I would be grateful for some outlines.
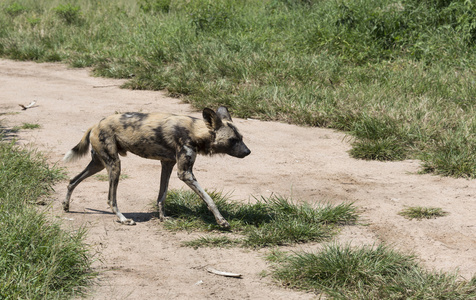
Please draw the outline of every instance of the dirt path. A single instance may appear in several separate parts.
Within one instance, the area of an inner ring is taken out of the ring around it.
[[[305,201],[355,202],[362,210],[365,225],[346,227],[338,238],[338,242],[358,245],[386,242],[403,251],[412,251],[428,268],[446,271],[458,270],[462,277],[469,280],[476,270],[476,181],[438,177],[430,175],[418,175],[419,162],[410,160],[390,163],[361,161],[350,158],[347,152],[350,148],[344,134],[326,129],[301,127],[271,122],[234,119],[253,154],[242,160],[230,157],[199,157],[195,166],[195,175],[203,187],[231,192],[235,201],[246,201],[260,195],[281,194]],[[274,285],[270,278],[260,276],[267,266],[263,258],[267,250],[254,251],[243,249],[194,249],[181,247],[181,242],[195,238],[197,234],[167,232],[151,215],[150,206],[157,196],[159,185],[160,163],[130,155],[122,159],[123,173],[128,177],[119,183],[118,196],[119,207],[126,217],[131,217],[138,223],[135,227],[117,224],[106,203],[108,184],[93,177],[83,182],[73,193],[70,213],[63,213],[60,204],[66,192],[66,181],[56,184],[52,214],[73,228],[84,225],[89,231],[87,242],[100,252],[94,266],[101,274],[97,285],[91,290],[91,299],[236,299],[312,299],[315,295],[288,290]],[[29,123],[41,124],[41,129],[21,130],[18,135],[19,142],[44,152],[51,162],[67,169],[69,176],[74,176],[82,170],[88,162],[87,158],[65,166],[61,160],[64,154],[78,142],[87,128],[104,117],[116,112],[139,111],[145,112],[158,111],[201,116],[189,106],[158,92],[122,90],[118,87],[123,81],[90,77],[87,69],[71,69],[59,64],[41,64],[0,60],[0,116],[3,126],[14,126]],[[408,221],[396,213],[409,206],[431,206],[443,208],[449,215],[438,219],[419,221]],[[207,267],[243,274],[243,279],[227,278],[207,273]],[[185,187],[173,173],[170,188]],[[24,111],[17,104],[27,104],[35,99],[37,106]],[[319,245],[300,245],[292,250],[313,250]]]

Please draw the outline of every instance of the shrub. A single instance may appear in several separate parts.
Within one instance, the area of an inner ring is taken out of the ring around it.
[[[54,8],[55,14],[66,23],[70,25],[72,24],[76,24],[80,23],[81,19],[81,11],[80,6],[75,6],[71,4],[61,4]]]
[[[139,1],[139,6],[141,10],[147,13],[160,13],[158,12],[168,13],[170,9],[171,0],[143,0]]]
[[[5,7],[5,12],[12,17],[15,17],[27,11],[27,8],[20,4],[16,2],[13,3]]]

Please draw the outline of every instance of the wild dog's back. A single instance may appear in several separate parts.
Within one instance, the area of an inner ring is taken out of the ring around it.
[[[118,153],[124,155],[128,151],[145,158],[164,160],[175,160],[177,146],[185,144],[189,144],[194,147],[201,146],[205,140],[209,144],[211,132],[203,120],[191,117],[171,114],[129,112],[131,113],[118,114],[110,116],[102,120],[93,130],[92,134],[97,136],[99,146],[106,144],[114,144]],[[95,144],[92,138],[93,149]]]

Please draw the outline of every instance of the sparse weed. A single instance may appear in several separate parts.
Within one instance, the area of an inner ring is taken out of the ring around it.
[[[10,132],[17,132],[23,129],[36,129],[40,128],[40,125],[38,124],[28,123],[24,123],[20,126],[15,126],[12,128],[11,128]]]
[[[409,207],[405,209],[398,213],[400,215],[408,219],[416,219],[420,220],[425,219],[433,219],[435,218],[444,216],[448,214],[448,213],[444,211],[440,208],[432,207],[423,207],[417,206],[419,207]]]
[[[39,129],[41,126],[39,124],[29,123],[23,123],[23,126],[22,124],[21,129]]]

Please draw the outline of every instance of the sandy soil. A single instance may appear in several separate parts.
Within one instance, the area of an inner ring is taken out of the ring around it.
[[[230,157],[198,157],[195,167],[195,175],[204,188],[231,192],[235,201],[253,201],[254,197],[276,193],[304,201],[354,202],[362,211],[362,225],[345,227],[334,242],[358,245],[385,242],[402,251],[415,254],[427,268],[458,273],[465,279],[470,279],[476,270],[476,181],[417,174],[420,167],[419,161],[377,162],[352,159],[348,154],[350,147],[345,134],[326,129],[300,127],[286,124],[234,118],[252,153],[242,160]],[[85,180],[73,193],[70,213],[63,213],[60,203],[65,194],[67,181],[59,182],[52,197],[51,215],[64,220],[65,226],[74,229],[84,225],[89,231],[87,240],[98,253],[93,267],[102,273],[90,293],[90,299],[156,299],[166,297],[170,299],[312,299],[317,295],[289,290],[274,284],[270,278],[260,276],[268,267],[263,257],[269,250],[225,249],[194,249],[181,246],[181,242],[197,238],[197,233],[169,233],[153,216],[150,205],[157,197],[159,186],[160,163],[129,154],[122,162],[123,172],[128,177],[119,183],[118,204],[123,213],[137,222],[136,226],[119,225],[106,204],[108,184],[95,177]],[[3,126],[10,127],[30,123],[41,124],[41,129],[21,130],[18,134],[18,142],[46,154],[50,162],[66,168],[69,176],[74,176],[86,166],[88,158],[66,165],[61,161],[64,154],[78,142],[87,128],[105,116],[119,112],[136,111],[147,112],[158,111],[201,116],[200,112],[160,92],[123,90],[119,88],[123,81],[91,77],[87,69],[72,69],[60,64],[44,64],[0,60],[0,118]],[[438,206],[450,214],[437,219],[419,221],[406,219],[398,215],[398,211],[411,206]],[[228,278],[208,273],[207,267],[242,274],[242,279]],[[312,244],[286,248],[297,251],[317,249],[320,245]],[[171,189],[185,187],[173,173],[170,184]],[[34,107],[23,111],[19,104],[27,105],[33,100],[38,104]]]

